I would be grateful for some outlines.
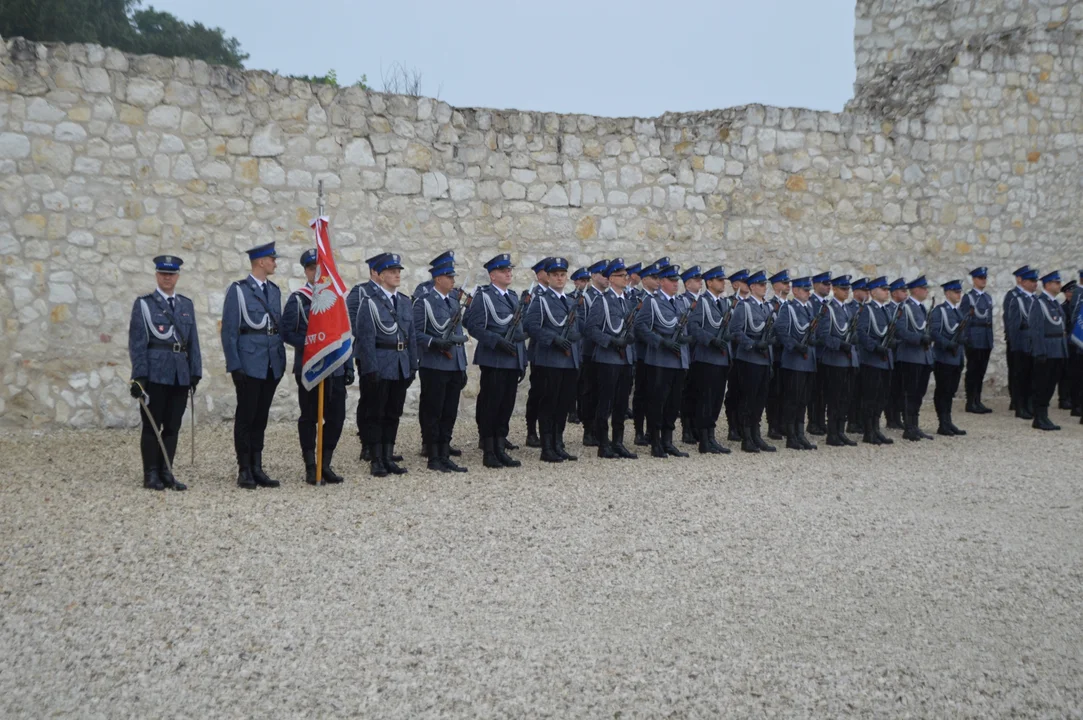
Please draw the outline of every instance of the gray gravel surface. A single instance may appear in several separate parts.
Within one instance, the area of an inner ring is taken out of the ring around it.
[[[520,471],[485,471],[478,450],[467,450],[468,475],[430,474],[417,454],[416,419],[405,419],[401,437],[410,473],[403,478],[373,480],[356,460],[356,438],[347,435],[337,468],[349,478],[343,487],[304,486],[294,425],[272,426],[264,465],[285,484],[280,490],[243,491],[235,487],[229,426],[201,429],[201,458],[190,468],[186,432],[176,473],[192,487],[184,494],[141,490],[136,430],[0,436],[0,717],[160,717],[429,717],[714,717],[718,716],[1063,717],[1083,715],[1083,487],[1083,426],[1054,410],[1063,432],[1043,434],[1008,416],[1002,402],[993,416],[956,415],[968,437],[892,446],[666,460],[604,461],[584,454],[579,462],[545,467],[524,447]],[[457,444],[476,445],[472,419],[462,418]]]

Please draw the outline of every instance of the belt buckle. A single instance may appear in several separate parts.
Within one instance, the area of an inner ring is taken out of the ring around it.
[[[278,334],[276,330],[272,325],[268,324],[267,329],[267,335],[273,335]]]
[[[181,344],[179,341],[173,343],[172,350],[174,353],[178,353],[182,352],[183,349]]]
[[[405,348],[405,342],[401,340],[399,340],[397,344],[397,348],[396,348],[398,352],[402,352]]]

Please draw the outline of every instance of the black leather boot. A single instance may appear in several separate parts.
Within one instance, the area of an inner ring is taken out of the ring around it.
[[[439,447],[435,444],[430,444],[426,446],[426,453],[428,458],[427,465],[427,469],[438,472],[447,473],[452,471],[444,463]]]
[[[916,419],[911,414],[907,413],[904,416],[904,428],[903,438],[913,442],[919,441],[923,439],[919,429],[917,428]]]
[[[803,449],[808,450],[817,450],[817,445],[810,442],[805,433],[805,429],[802,423],[797,423],[796,430],[799,442],[802,444]],[[823,427],[823,434],[826,435],[828,431],[826,427]]]
[[[383,456],[383,463],[389,473],[396,475],[402,475],[408,472],[406,469],[398,465],[393,451],[394,443],[386,443],[380,446]]]
[[[983,404],[981,397],[981,390],[980,386],[976,393],[975,398],[975,403],[978,410],[979,414],[987,414],[992,413],[992,410]]]
[[[671,456],[682,457],[689,457],[688,453],[681,451],[673,442],[673,430],[662,430],[662,446],[666,453]]]
[[[920,439],[929,440],[933,440],[934,436],[924,432],[920,427],[920,412],[916,412],[912,414],[913,425]]]
[[[935,434],[943,436],[952,437],[955,436],[949,425],[946,415],[942,413],[938,413],[938,427]]]
[[[628,450],[623,442],[623,429],[614,431],[611,446],[612,450],[622,459],[638,459],[638,455]]]
[[[316,459],[314,450],[306,450],[302,452],[305,471],[305,483],[311,485],[316,485],[317,481],[316,474]]]
[[[1048,407],[1043,407],[1039,408],[1035,408],[1034,417],[1032,427],[1045,431],[1057,431],[1061,429],[1058,425],[1054,424],[1050,419],[1048,415]]]
[[[890,429],[905,430],[901,411],[892,411],[886,414],[886,428]]]
[[[268,488],[275,488],[280,486],[279,481],[271,479],[263,470],[262,465],[262,452],[252,452],[252,460],[251,473],[253,478],[258,486]]]
[[[954,425],[952,413],[950,409],[946,412],[947,419],[947,423],[949,428],[955,436],[964,436],[968,433]]]
[[[170,469],[173,465],[176,454],[176,450],[179,437],[175,434],[173,435],[167,435],[163,437],[163,443],[166,447],[169,461],[168,466],[163,462],[158,467],[160,479],[165,488],[176,491],[183,491],[187,489],[186,485],[176,480]]]
[[[536,423],[528,423],[526,443],[526,447],[536,448],[540,448],[542,445],[536,429]]]
[[[604,427],[600,430],[595,430],[595,436],[598,441],[597,457],[604,459],[618,459],[621,457],[616,453],[609,440],[607,431]]]
[[[974,395],[969,394],[966,396],[965,413],[979,414],[980,412],[977,406]]]
[[[761,452],[776,452],[776,447],[767,443],[762,437],[759,425],[757,424],[752,424],[751,431],[753,440]],[[800,437],[802,431],[798,429],[798,433]]]
[[[239,487],[246,489],[255,489],[258,487],[254,478],[251,473],[251,465],[248,458],[239,459],[238,465],[239,465],[238,479],[237,483]]]
[[[719,451],[712,445],[709,430],[704,429],[699,431],[698,453],[703,454],[719,454]]]
[[[840,436],[842,432],[843,423],[839,420],[828,418],[826,444],[831,447],[840,447],[845,445]]]
[[[646,434],[644,433],[642,423],[634,423],[634,438],[633,442],[635,446],[650,446],[650,441]]]
[[[563,458],[555,451],[555,440],[553,434],[541,433],[541,453],[540,458],[543,462],[556,463],[563,462]]]
[[[154,467],[144,471],[144,483],[143,488],[151,490],[160,491],[165,489],[165,487],[161,480],[158,468]]]
[[[879,417],[877,417],[872,419],[873,430],[880,443],[881,444],[888,445],[893,444],[894,440],[883,434],[881,430]]]
[[[729,442],[742,442],[744,433],[736,423],[728,423],[728,431],[727,438]]]
[[[334,449],[325,449],[323,454],[322,463],[322,478],[325,483],[332,484],[340,484],[344,482],[344,478],[338,474],[332,469],[331,465],[334,453]]]
[[[489,468],[502,468],[504,465],[497,456],[495,450],[495,438],[489,437],[484,437],[480,439],[483,452],[483,466]]]
[[[389,471],[385,463],[382,450],[383,445],[369,445],[368,447],[370,454],[370,475],[374,477],[388,477]]]
[[[504,467],[521,467],[521,462],[508,455],[506,451],[510,446],[506,438],[494,438],[494,452]]]
[[[837,437],[844,445],[853,447],[857,446],[857,442],[852,439],[845,434],[845,430],[846,422],[840,418],[837,422]]]
[[[768,438],[774,440],[780,440],[786,438],[785,426],[781,429],[775,424],[768,424]]]
[[[567,423],[572,424],[581,424],[581,421],[576,410],[573,410],[568,413],[567,419]]]
[[[686,425],[682,420],[682,438],[681,440],[683,444],[688,444],[692,445],[697,444],[697,440],[696,435],[693,431],[690,423]]]
[[[741,450],[748,453],[759,453],[760,450],[753,438],[751,428],[742,426],[741,433],[743,437],[742,439]]]
[[[566,461],[577,461],[579,457],[568,453],[563,438],[563,430],[554,435],[555,441],[554,448],[559,455]]]
[[[650,436],[651,456],[657,458],[667,458],[668,454],[663,446],[661,438],[661,432],[655,429],[650,431]]]
[[[716,432],[713,428],[709,430],[709,442],[718,454],[730,454],[731,450],[717,441],[716,436]]]
[[[444,465],[449,471],[456,473],[463,473],[468,472],[468,468],[457,464],[452,458],[452,449],[449,443],[440,443],[437,447]]]
[[[863,433],[862,442],[866,444],[877,445],[882,444],[878,435],[875,431],[875,422],[870,413],[866,412],[863,421]]]
[[[363,443],[361,448],[360,459],[361,462],[371,462],[373,458],[372,453],[371,447]]]
[[[798,450],[805,450],[799,439],[796,426],[796,423],[786,423],[784,427],[786,434],[786,442],[785,446],[787,449]]]
[[[583,439],[583,445],[586,447],[593,447],[597,446],[597,440],[595,437],[592,429],[584,426]]]

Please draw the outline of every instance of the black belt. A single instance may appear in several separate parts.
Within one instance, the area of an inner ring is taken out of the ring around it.
[[[1063,333],[1057,333],[1053,334],[1047,333],[1043,336],[1046,338],[1061,338],[1065,336],[1065,334]]]
[[[406,345],[405,341],[398,341],[397,343],[393,343],[384,341],[376,341],[375,346],[378,349],[384,349],[395,350],[400,352],[405,351]]]
[[[148,345],[149,348],[161,348],[168,349],[175,353],[187,353],[188,345],[180,342],[173,343],[158,341],[151,341]]]
[[[272,325],[268,324],[267,328],[256,329],[248,327],[240,327],[240,334],[272,335],[278,335],[278,330]]]

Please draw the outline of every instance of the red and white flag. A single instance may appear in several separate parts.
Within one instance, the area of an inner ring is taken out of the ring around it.
[[[353,341],[350,322],[345,300],[346,289],[337,270],[330,243],[328,231],[329,221],[327,217],[319,217],[311,222],[310,226],[314,228],[318,267],[315,285],[313,290],[303,356],[302,383],[307,390],[311,390],[343,364],[350,361],[352,355]]]

